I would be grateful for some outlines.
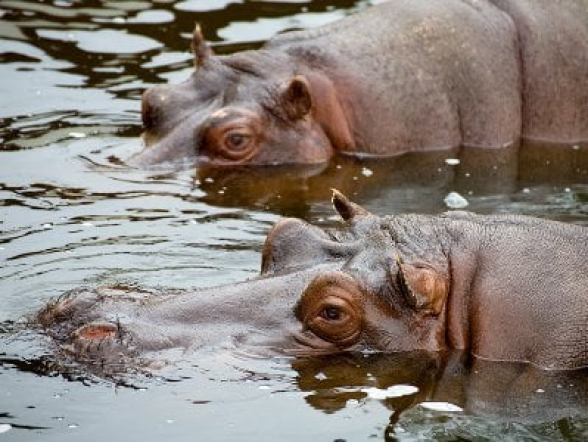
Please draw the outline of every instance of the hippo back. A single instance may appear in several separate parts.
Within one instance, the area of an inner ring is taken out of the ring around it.
[[[331,61],[327,67],[337,83],[343,84],[346,97],[353,100],[355,127],[361,129],[356,151],[382,155],[405,151],[453,147],[461,145],[478,146],[501,146],[519,139],[521,123],[520,78],[516,30],[511,19],[503,12],[488,2],[433,0],[426,1],[392,0],[318,29],[279,35],[268,43],[267,48],[284,50],[305,59],[321,57]]]
[[[516,24],[520,42],[520,54],[523,83],[523,134],[525,138],[552,141],[560,141],[574,142],[588,139],[588,0],[492,0],[496,5],[508,13]]]

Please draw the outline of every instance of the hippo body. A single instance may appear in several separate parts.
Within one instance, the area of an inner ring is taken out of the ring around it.
[[[294,218],[281,219],[269,232],[263,250],[261,276],[245,282],[215,288],[158,295],[107,289],[85,290],[65,295],[42,310],[36,319],[60,348],[79,360],[101,367],[127,365],[128,360],[173,348],[191,350],[223,343],[255,349],[262,354],[276,352],[302,356],[362,351],[393,352],[420,350],[438,352],[453,348],[488,360],[528,362],[547,369],[570,369],[588,366],[588,233],[585,227],[517,215],[477,215],[466,212],[452,212],[437,216],[416,215],[376,216],[335,192],[333,203],[346,224],[342,229],[326,231]]]
[[[310,163],[326,162],[334,153],[380,156],[461,146],[502,147],[526,139],[572,142],[588,139],[588,0],[553,1],[549,0],[391,0],[326,26],[310,30],[284,33],[273,38],[262,49],[223,56],[213,56],[198,27],[194,33],[195,72],[188,80],[177,85],[152,87],[144,93],[142,108],[146,149],[130,161],[135,165],[148,165],[189,159],[212,165]]]

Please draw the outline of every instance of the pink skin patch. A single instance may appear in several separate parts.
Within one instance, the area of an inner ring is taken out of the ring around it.
[[[84,325],[73,332],[74,337],[79,339],[90,340],[102,340],[115,337],[118,332],[118,327],[114,324],[104,322],[106,323],[96,323]]]

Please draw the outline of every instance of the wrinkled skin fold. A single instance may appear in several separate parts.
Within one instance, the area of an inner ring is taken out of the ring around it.
[[[414,151],[427,151],[459,147],[506,147],[525,139],[575,144],[588,138],[588,0],[390,0],[331,24],[306,31],[288,32],[274,37],[262,49],[223,56],[214,56],[198,26],[193,33],[194,73],[184,82],[173,85],[158,85],[145,91],[142,101],[145,149],[128,162],[138,167],[185,162],[218,166],[296,164],[323,164],[334,154],[389,156]]]
[[[241,283],[200,290],[153,293],[122,288],[100,288],[69,293],[49,304],[35,318],[59,350],[80,361],[100,366],[123,366],[141,358],[156,358],[157,352],[175,348],[188,352],[215,345],[244,346],[265,355],[269,352],[305,356],[361,351],[394,352],[420,350],[438,352],[452,347],[488,360],[528,362],[546,369],[571,369],[588,366],[588,237],[585,227],[517,215],[477,215],[466,212],[451,212],[436,216],[410,214],[382,217],[370,213],[335,190],[332,203],[344,222],[341,229],[326,231],[296,219],[281,219],[268,233],[263,250],[260,276]]]

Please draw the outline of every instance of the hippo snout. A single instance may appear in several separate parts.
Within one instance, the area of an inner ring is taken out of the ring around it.
[[[114,315],[117,310],[112,310],[111,314],[105,314],[105,305],[109,303],[108,296],[99,289],[93,290],[82,289],[69,292],[50,303],[38,313],[35,319],[43,328],[48,336],[56,343],[61,352],[71,355],[89,365],[98,367],[102,373],[105,366],[112,370],[116,370],[127,365],[127,361],[135,355],[135,349],[128,334]]]

